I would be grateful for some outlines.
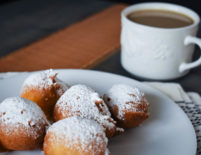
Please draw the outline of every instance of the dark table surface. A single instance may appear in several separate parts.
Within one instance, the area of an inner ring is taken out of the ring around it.
[[[15,50],[31,43],[37,40],[61,29],[69,25],[78,21],[82,20],[90,15],[99,11],[116,3],[116,1],[92,0],[58,0],[60,1],[52,0],[18,0],[14,1],[7,1],[0,4],[0,56],[3,56]],[[171,81],[167,82],[177,82],[181,84],[186,91],[195,91],[201,94],[201,67],[197,67],[191,71],[188,75],[177,80]],[[143,79],[138,79],[137,77],[133,77],[122,68],[120,62],[120,52],[118,52],[94,68],[92,69],[110,72],[126,76],[137,79],[137,80],[144,81]],[[198,48],[196,48],[195,59],[199,57],[200,53]],[[198,35],[201,37],[201,30]]]

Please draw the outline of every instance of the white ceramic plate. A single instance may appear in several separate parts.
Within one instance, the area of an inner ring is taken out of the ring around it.
[[[112,138],[109,143],[109,150],[111,151],[111,155],[195,155],[196,151],[196,138],[194,130],[192,125],[185,113],[171,100],[167,97],[154,89],[147,86],[139,82],[132,79],[117,75],[113,74],[95,71],[83,70],[57,70],[59,78],[65,81],[71,85],[80,83],[88,85],[98,91],[101,95],[115,83],[123,83],[138,87],[145,93],[147,98],[150,103],[150,118],[146,121],[139,127],[130,129],[125,131],[125,133],[119,136]],[[0,80],[0,101],[7,97],[11,96],[15,96],[19,95],[21,86],[24,80],[30,73],[21,73],[21,74],[13,76],[9,78]],[[43,154],[43,152],[37,151],[32,151],[30,152],[20,152],[4,153],[2,154],[15,155],[36,155]]]

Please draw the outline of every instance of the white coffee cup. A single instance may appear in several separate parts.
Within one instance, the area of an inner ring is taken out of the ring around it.
[[[201,39],[195,37],[197,32],[200,19],[198,15],[192,10],[178,5],[166,3],[143,3],[130,6],[123,10],[121,16],[122,23],[121,42],[121,63],[124,68],[129,72],[134,75],[139,77],[158,80],[168,80],[177,78],[187,74],[189,70],[201,64],[201,56],[197,61],[192,62],[192,57],[194,49],[194,45],[192,44],[197,44],[201,49]],[[127,15],[132,12],[139,10],[144,10],[146,9],[153,9],[168,10],[180,13],[188,16],[193,19],[194,23],[186,27],[174,28],[164,28],[154,27],[148,26],[133,22],[127,18]]]

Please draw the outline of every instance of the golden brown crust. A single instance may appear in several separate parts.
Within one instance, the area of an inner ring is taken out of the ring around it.
[[[91,153],[85,150],[81,150],[81,151],[76,148],[81,148],[77,145],[81,145],[82,144],[77,144],[73,146],[71,147],[73,148],[66,147],[65,143],[59,143],[55,141],[54,140],[56,135],[53,133],[47,133],[46,137],[45,135],[44,146],[44,155],[95,155]],[[97,154],[96,155],[105,155],[105,149],[101,148],[99,148],[99,150],[103,150]],[[95,145],[95,142],[94,142],[90,144],[88,145],[91,146]],[[71,143],[70,140],[69,143]],[[93,149],[93,148],[94,147],[90,148]]]
[[[21,97],[32,101],[38,104],[40,107],[44,112],[48,120],[52,121],[53,119],[53,113],[54,107],[57,101],[63,93],[67,90],[69,86],[65,83],[57,78],[57,73],[56,73],[52,70],[46,70],[46,71],[35,73],[31,75],[24,81],[21,91]]]
[[[133,104],[133,107],[135,107],[136,111],[130,111],[126,109],[123,110],[124,115],[122,116],[124,117],[120,118],[118,116],[119,111],[118,106],[114,105],[109,107],[109,109],[112,115],[117,122],[117,125],[123,128],[130,128],[135,127],[139,125],[149,117],[148,109],[148,105],[147,102],[143,101],[142,102],[137,104],[133,103],[129,103],[129,104]],[[106,104],[108,100],[106,94],[104,97],[105,99]],[[126,102],[125,104],[127,104]]]
[[[5,148],[11,150],[31,150],[36,149],[42,147],[43,142],[46,130],[47,123],[45,126],[44,124],[39,122],[39,123],[33,126],[29,127],[28,128],[22,125],[14,126],[9,126],[3,125],[0,121],[0,136],[1,142],[4,147]],[[36,135],[32,134],[33,132],[33,131],[38,134]],[[9,127],[9,133],[8,135],[7,131]],[[35,126],[40,126],[40,128],[39,128]]]
[[[107,149],[108,139],[107,139],[105,134],[104,129],[100,124],[93,120],[79,117],[78,116],[74,116],[67,119],[60,120],[49,127],[44,141],[44,154],[47,155],[100,155],[104,155]]]
[[[126,112],[125,115],[125,119],[123,120],[118,120],[118,125],[124,128],[130,128],[135,127],[142,123],[143,121],[147,119],[149,115],[147,113],[139,112]]]
[[[69,112],[66,108],[64,112],[64,109],[63,111],[58,108],[60,107],[56,105],[54,109],[54,121],[56,122],[63,119],[70,117]],[[66,117],[63,116],[64,114],[65,116]]]
[[[23,98],[28,99],[38,104],[40,107],[44,112],[48,120],[52,120],[53,118],[53,113],[54,107],[57,101],[60,96],[56,93],[55,87],[53,86],[50,87],[45,89],[41,89],[37,87],[31,87],[25,86],[24,91],[22,91],[21,96]]]

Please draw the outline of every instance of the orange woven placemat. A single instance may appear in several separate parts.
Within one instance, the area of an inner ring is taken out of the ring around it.
[[[119,49],[120,45],[120,13],[124,7],[126,6],[122,4],[118,4],[104,10],[83,20],[53,34],[37,41],[27,46],[13,52],[4,57],[0,58],[0,72],[15,71],[29,71],[46,69],[51,68],[89,68],[95,65]]]

